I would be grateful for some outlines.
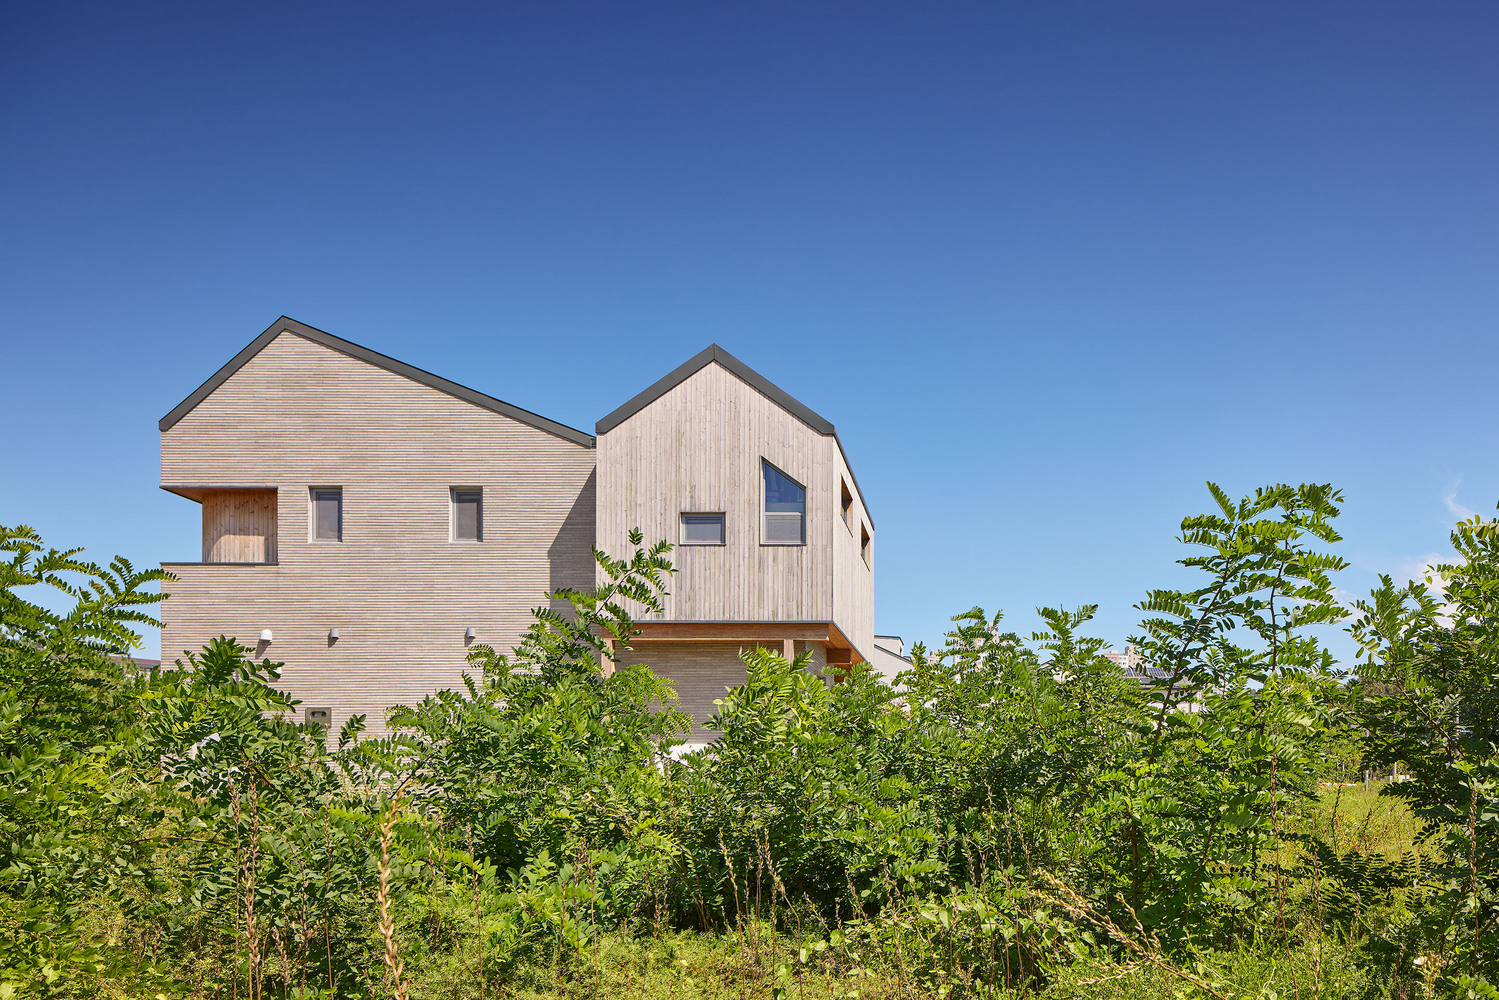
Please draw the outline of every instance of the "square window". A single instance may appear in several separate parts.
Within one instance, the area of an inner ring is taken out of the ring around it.
[[[312,511],[312,538],[316,541],[342,541],[342,491],[340,487],[314,487],[310,490]]]
[[[482,488],[472,487],[451,487],[452,520],[452,541],[482,541],[483,529]]]
[[[724,513],[681,513],[680,545],[724,545],[726,538],[726,518]]]
[[[764,480],[764,506],[762,543],[767,544],[805,544],[806,489],[769,463],[762,460]]]

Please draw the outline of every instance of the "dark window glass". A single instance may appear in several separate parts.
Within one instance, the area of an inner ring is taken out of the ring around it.
[[[764,541],[771,543],[801,544],[805,539],[804,525],[806,500],[806,489],[767,462],[763,465],[765,484],[765,524]]]
[[[458,489],[454,488],[452,492],[454,511],[453,518],[454,540],[467,541],[478,541],[482,539],[482,489]]]
[[[314,513],[314,538],[318,540],[341,540],[341,489],[331,489],[325,488],[312,490]]]
[[[871,538],[866,527],[861,524],[861,555],[866,563],[869,564],[871,555]]]
[[[853,499],[846,482],[841,482],[841,512],[846,524],[852,529],[852,511]]]
[[[725,517],[724,513],[704,514],[691,514],[683,513],[681,517],[681,543],[687,545],[721,545],[725,543]]]

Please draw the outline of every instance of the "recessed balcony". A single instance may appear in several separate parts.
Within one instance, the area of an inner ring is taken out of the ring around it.
[[[163,489],[199,502],[202,507],[202,564],[274,564],[278,561],[277,546],[277,492],[275,488],[257,487],[169,487]]]

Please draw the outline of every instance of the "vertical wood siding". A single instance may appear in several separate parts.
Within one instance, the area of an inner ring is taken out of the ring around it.
[[[833,584],[834,602],[833,621],[865,658],[872,658],[874,646],[873,592],[874,534],[867,511],[839,448],[834,444],[833,457],[837,477],[849,485],[853,500],[850,521],[846,524],[840,511],[833,517]],[[860,551],[860,528],[869,532],[872,540],[870,561],[866,563]],[[841,498],[841,487],[835,482],[835,495]]]
[[[677,543],[681,512],[725,512],[725,546],[681,546],[673,552],[677,570],[661,621],[830,621],[833,613],[832,525],[837,509],[833,469],[834,441],[814,431],[717,364],[710,364],[598,439],[599,485],[598,545],[610,552],[623,552],[628,531],[639,526],[648,543],[663,538]],[[762,458],[807,487],[806,545],[794,546],[761,544]]]
[[[202,560],[206,563],[273,563],[277,561],[277,495],[275,490],[207,490],[202,498],[203,551]]]
[[[595,510],[593,450],[476,406],[285,332],[161,436],[163,485],[276,484],[276,566],[168,565],[182,579],[164,587],[162,657],[168,661],[224,632],[253,647],[262,628],[274,631],[274,641],[262,654],[286,663],[282,685],[308,706],[332,707],[335,727],[353,713],[366,713],[378,732],[385,708],[457,683],[465,664],[464,629],[475,627],[479,640],[508,650],[530,620],[529,612],[551,588],[591,585]],[[483,487],[486,535],[481,543],[450,541],[450,486]],[[335,485],[343,488],[343,542],[311,542],[309,488]],[[337,643],[327,641],[328,628],[339,628]],[[183,517],[199,513],[184,500]]]

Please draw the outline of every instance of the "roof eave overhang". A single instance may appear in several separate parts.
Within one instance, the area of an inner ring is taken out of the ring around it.
[[[819,434],[834,438],[873,530],[875,524],[846,451],[833,424],[715,343],[711,345],[639,393],[598,421],[595,426],[595,434],[602,436],[618,426],[710,364],[716,363]]]
[[[586,448],[595,447],[595,438],[587,433],[557,422],[315,328],[283,316],[269,327],[159,421],[159,431],[166,432],[282,333],[290,333],[472,404],[510,418]]]

